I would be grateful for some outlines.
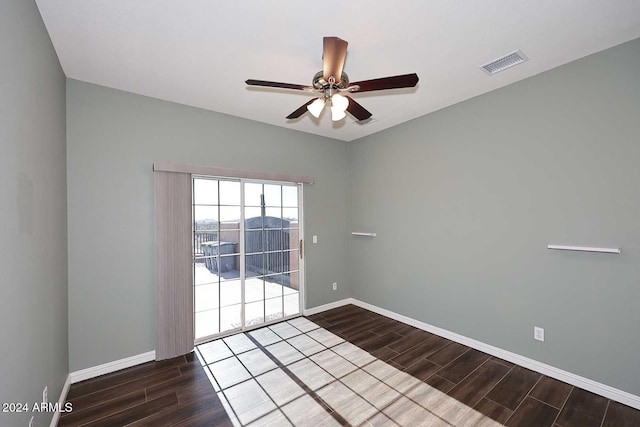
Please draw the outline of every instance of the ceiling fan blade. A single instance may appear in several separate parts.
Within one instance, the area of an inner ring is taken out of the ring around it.
[[[359,86],[359,89],[352,90],[352,92],[361,92],[383,90],[410,87],[414,87],[418,83],[419,79],[416,73],[408,74],[368,80],[357,82],[352,82],[348,87]]]
[[[313,102],[318,98],[314,98],[303,105],[290,114],[285,118],[290,119],[294,119],[298,118],[308,111],[306,107]]]
[[[255,86],[272,87],[288,89],[301,90],[313,90],[313,87],[303,85],[286,83],[267,81],[250,79],[245,81],[246,85]]]
[[[335,83],[340,83],[347,51],[348,42],[336,37],[323,37],[323,77],[327,82],[332,75],[335,79]]]
[[[365,120],[371,118],[372,114],[349,96],[345,96],[349,102],[347,109],[347,111],[359,121]]]

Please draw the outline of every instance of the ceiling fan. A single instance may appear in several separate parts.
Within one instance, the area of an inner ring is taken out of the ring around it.
[[[294,119],[298,118],[308,111],[315,117],[319,117],[325,105],[331,104],[332,121],[342,120],[348,112],[360,122],[368,119],[373,115],[349,96],[340,94],[342,92],[353,93],[410,87],[414,87],[418,82],[418,77],[416,73],[381,78],[356,82],[350,82],[348,76],[343,71],[347,50],[348,42],[336,37],[323,37],[323,70],[316,73],[311,86],[250,79],[244,82],[248,85],[280,88],[315,92],[321,95],[306,103],[285,118]]]

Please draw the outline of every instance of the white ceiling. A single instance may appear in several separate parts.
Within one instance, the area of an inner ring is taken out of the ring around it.
[[[517,81],[606,48],[640,37],[640,0],[497,0],[473,1],[454,0],[342,1],[328,0],[313,3],[299,0],[264,1],[180,0],[36,0],[66,76],[71,78],[310,133],[348,141],[362,137]],[[326,110],[318,120],[307,114],[292,122],[284,118],[312,97],[308,92],[247,87],[243,82],[249,78],[309,85],[315,72],[322,69],[322,36],[337,36],[349,42],[345,71],[353,81],[417,72],[420,79],[417,88],[357,94],[352,96],[372,113],[375,120],[365,125],[354,123],[352,117],[334,124]],[[528,62],[490,77],[476,67],[519,48],[530,58]]]

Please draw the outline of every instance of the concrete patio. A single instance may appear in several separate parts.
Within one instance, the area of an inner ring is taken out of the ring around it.
[[[204,263],[196,263],[194,272],[195,282],[195,338],[199,339],[241,327],[241,289],[240,272],[236,270],[224,272],[219,276],[208,270]],[[269,276],[254,276],[245,278],[245,312],[246,326],[258,325],[265,322],[300,313],[300,305],[299,290],[284,286],[269,280]]]

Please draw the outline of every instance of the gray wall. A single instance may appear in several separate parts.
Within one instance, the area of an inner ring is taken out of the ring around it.
[[[34,1],[4,0],[0,4],[0,119],[0,225],[0,270],[1,274],[0,323],[0,402],[40,402],[44,386],[48,386],[50,400],[58,399],[68,371],[66,189],[65,128],[65,78]],[[32,413],[10,414],[0,412],[0,426],[27,425]],[[52,415],[47,413],[34,416],[38,425],[48,424]]]
[[[305,187],[305,232],[308,242],[312,234],[319,235],[319,244],[306,244],[306,263],[307,307],[312,307],[350,296],[347,266],[348,246],[347,143],[319,137],[72,80],[67,80],[69,272],[69,310],[70,370],[74,371],[149,351],[155,348],[154,310],[153,187],[152,164],[154,160],[315,176],[316,184]],[[334,280],[342,285],[337,292],[330,289]]]
[[[349,144],[351,228],[378,232],[376,239],[351,238],[350,275],[353,297],[636,394],[640,395],[639,353],[640,286],[640,40],[636,40]],[[622,247],[622,255],[559,252],[545,249],[549,243]],[[546,328],[546,342],[532,340],[534,325]],[[421,82],[426,91],[430,82]]]

